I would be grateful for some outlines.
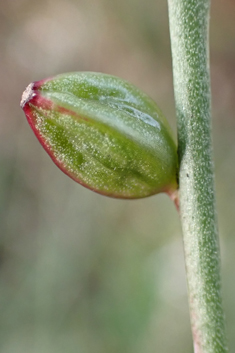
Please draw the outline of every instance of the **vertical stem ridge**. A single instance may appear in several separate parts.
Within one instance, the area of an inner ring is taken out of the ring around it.
[[[210,87],[208,37],[209,11],[210,5],[209,0],[168,0],[171,42],[172,50],[175,99],[178,124],[178,135],[180,170],[179,174],[181,219],[183,232],[190,311],[195,353],[223,353],[228,351],[226,342],[221,294],[220,265],[219,245],[215,207],[214,179],[213,170],[211,132],[211,98]]]

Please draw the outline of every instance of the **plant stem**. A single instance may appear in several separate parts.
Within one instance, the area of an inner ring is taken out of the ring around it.
[[[178,137],[180,169],[179,173],[180,195],[180,209],[183,234],[191,320],[194,345],[195,353],[220,353],[228,351],[226,342],[221,294],[220,266],[219,245],[215,207],[214,184],[211,135],[211,115],[209,61],[208,46],[209,0],[168,0],[173,66],[175,98],[178,123]]]

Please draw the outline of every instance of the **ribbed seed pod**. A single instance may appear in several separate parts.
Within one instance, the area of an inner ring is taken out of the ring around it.
[[[99,73],[85,72],[79,72],[59,75],[55,77],[30,84],[23,94],[21,104],[30,125],[39,141],[58,167],[74,180],[92,190],[105,195],[118,198],[139,198],[162,192],[170,192],[177,188],[176,176],[177,172],[177,157],[176,146],[168,123],[154,101],[134,86],[116,77]]]

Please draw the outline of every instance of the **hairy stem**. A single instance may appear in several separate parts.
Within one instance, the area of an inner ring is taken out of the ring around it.
[[[195,353],[218,353],[227,352],[227,348],[224,325],[224,316],[222,307],[221,290],[219,246],[215,205],[211,134],[211,119],[210,84],[208,52],[208,25],[210,4],[208,0],[168,0],[171,42],[172,49],[175,98],[178,123],[178,136],[180,169],[179,173],[180,195],[180,211],[183,231],[190,311]]]

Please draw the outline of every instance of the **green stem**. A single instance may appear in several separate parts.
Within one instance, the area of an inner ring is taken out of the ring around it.
[[[180,210],[183,231],[190,311],[195,353],[221,353],[227,351],[221,295],[220,265],[219,246],[215,205],[213,166],[212,157],[210,83],[208,52],[208,19],[210,4],[208,0],[168,0],[171,41],[173,62],[174,84],[176,107],[178,123],[178,134],[180,169],[179,173],[180,195]]]

